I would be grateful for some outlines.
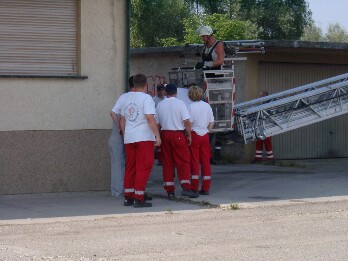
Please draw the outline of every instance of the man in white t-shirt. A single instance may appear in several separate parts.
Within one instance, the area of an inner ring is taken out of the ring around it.
[[[199,178],[200,170],[201,168],[202,180],[201,189],[198,194],[205,195],[209,195],[209,191],[211,183],[210,149],[209,134],[213,127],[214,123],[214,119],[213,112],[211,106],[207,103],[202,101],[203,92],[202,89],[196,86],[191,86],[188,91],[188,95],[192,103],[188,107],[190,115],[190,121],[192,124],[192,142],[190,147],[191,155],[191,182],[193,190],[198,191],[199,185]]]
[[[124,182],[124,194],[125,198],[124,205],[127,206],[133,205],[133,207],[150,207],[153,205],[145,201],[145,188],[153,166],[154,160],[154,145],[161,146],[161,140],[157,125],[154,116],[156,113],[155,105],[151,96],[145,93],[148,85],[146,76],[143,74],[138,74],[133,77],[134,91],[127,93],[124,98],[121,109],[121,118],[120,125],[124,135],[124,139],[126,155],[126,162]]]
[[[173,174],[176,166],[179,180],[183,189],[181,195],[193,198],[198,197],[198,193],[192,191],[190,179],[190,152],[188,147],[191,143],[191,124],[189,120],[190,118],[187,108],[183,101],[176,98],[177,88],[174,84],[167,84],[165,89],[167,98],[158,104],[156,111],[156,122],[160,125],[162,142],[163,162],[163,172],[164,188],[168,195],[168,199],[173,200],[175,197],[174,190],[175,192],[174,179]]]

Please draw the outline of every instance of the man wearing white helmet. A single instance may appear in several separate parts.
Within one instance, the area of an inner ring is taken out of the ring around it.
[[[201,36],[203,43],[204,43],[202,52],[202,56],[203,64],[196,65],[196,69],[201,69],[198,67],[205,67],[205,69],[212,69],[217,70],[221,69],[221,65],[223,65],[224,61],[225,54],[224,49],[224,45],[222,41],[219,41],[214,38],[213,34],[214,32],[210,26],[201,25],[196,31],[199,36]]]

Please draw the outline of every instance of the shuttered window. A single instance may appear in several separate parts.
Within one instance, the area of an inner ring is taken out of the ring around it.
[[[77,57],[77,0],[0,0],[0,76],[78,76],[79,72]]]

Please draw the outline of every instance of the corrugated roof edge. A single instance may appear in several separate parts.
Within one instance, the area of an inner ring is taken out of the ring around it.
[[[168,53],[183,52],[183,46],[174,46],[170,47],[157,47],[139,48],[132,48],[131,51],[131,55],[138,54],[145,54],[162,53]]]
[[[325,49],[335,49],[337,50],[348,49],[348,43],[344,43],[324,42],[319,42],[299,41],[278,40],[267,40],[269,41],[264,41],[266,47],[288,48],[296,48]]]

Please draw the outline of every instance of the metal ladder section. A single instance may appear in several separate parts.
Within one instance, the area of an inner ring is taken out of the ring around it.
[[[235,83],[234,70],[209,70],[207,71],[203,71],[204,77],[203,89],[205,90],[205,99],[210,105],[212,109],[214,117],[215,123],[212,131],[217,132],[228,131],[233,130],[234,126],[234,111],[235,89]]]
[[[260,140],[295,129],[331,118],[348,113],[348,73],[337,76],[274,94],[235,105],[235,118],[238,132],[244,139],[245,144]]]

